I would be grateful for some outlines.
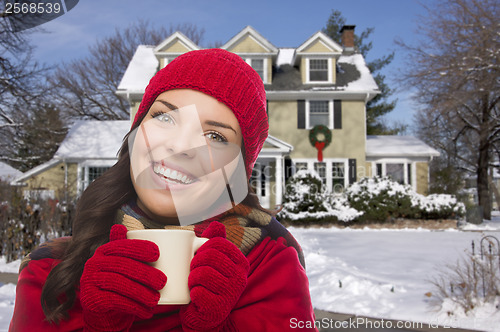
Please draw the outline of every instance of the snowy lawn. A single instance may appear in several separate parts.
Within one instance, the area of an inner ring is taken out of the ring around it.
[[[389,319],[419,321],[428,324],[436,324],[490,331],[497,331],[500,324],[500,310],[493,307],[482,306],[477,308],[474,317],[469,317],[448,306],[439,312],[431,310],[428,304],[429,298],[424,294],[435,291],[428,280],[436,277],[446,264],[455,263],[457,259],[463,255],[465,250],[470,250],[472,240],[476,241],[476,249],[482,236],[488,234],[500,237],[500,215],[497,214],[485,227],[469,225],[465,228],[476,230],[465,232],[454,230],[438,231],[418,230],[376,230],[364,229],[360,230],[329,228],[289,228],[304,249],[313,305],[317,308],[330,311]],[[0,286],[0,331],[7,331],[13,309],[15,294],[15,286],[10,284]],[[2,258],[0,264],[0,272],[16,272],[19,262],[6,265]],[[450,310],[455,311],[455,316],[449,318],[445,313]],[[480,232],[481,228],[486,228],[487,232]]]

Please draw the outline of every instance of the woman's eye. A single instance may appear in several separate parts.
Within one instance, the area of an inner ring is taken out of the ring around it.
[[[227,139],[225,137],[218,133],[214,132],[208,132],[210,133],[206,133],[205,135],[210,141],[214,142],[223,143],[227,143]]]
[[[173,123],[173,118],[168,113],[160,112],[159,113],[153,114],[152,117],[153,118],[160,121],[164,123]]]

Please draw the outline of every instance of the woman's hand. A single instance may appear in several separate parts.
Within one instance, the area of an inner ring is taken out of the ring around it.
[[[191,270],[188,281],[191,299],[191,303],[181,309],[181,319],[184,330],[194,330],[198,331],[207,330],[213,331],[222,328],[227,318],[246,287],[249,268],[248,260],[236,246],[226,239],[225,228],[221,223],[213,221],[203,233],[202,237],[210,238],[197,252],[191,263]]]
[[[129,329],[136,316],[142,319],[152,318],[154,308],[158,303],[160,296],[158,291],[165,286],[167,279],[164,273],[145,263],[157,261],[159,254],[159,249],[155,243],[144,240],[132,240],[126,238],[127,228],[122,225],[112,225],[109,242],[99,247],[91,258],[86,262],[80,283],[81,302],[86,329],[94,331],[120,331]]]

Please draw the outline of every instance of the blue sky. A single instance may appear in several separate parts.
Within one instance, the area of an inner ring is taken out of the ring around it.
[[[104,0],[81,0],[76,7],[65,15],[43,25],[45,32],[32,34],[32,40],[37,47],[35,54],[37,59],[48,64],[55,64],[61,61],[81,58],[87,54],[89,45],[101,38],[113,34],[115,28],[123,28],[140,19],[147,21],[156,26],[183,23],[192,23],[206,30],[202,44],[218,41],[224,43],[246,26],[251,25],[277,47],[297,47],[313,34],[325,26],[332,9],[340,10],[346,19],[346,23],[355,25],[358,33],[369,27],[376,28],[370,39],[373,43],[373,48],[368,55],[368,61],[396,51],[395,61],[383,71],[391,88],[397,88],[393,80],[397,75],[398,69],[402,67],[404,58],[402,52],[397,50],[393,40],[398,37],[408,42],[415,40],[416,23],[419,15],[425,12],[416,0],[345,0],[341,1],[333,0],[298,1],[264,0],[243,1],[229,0],[186,0],[182,1],[158,0]],[[400,91],[392,97],[398,99],[397,108],[387,117],[387,121],[400,121],[411,124],[413,110],[417,107],[410,102],[408,91]],[[436,0],[423,0],[427,4]]]

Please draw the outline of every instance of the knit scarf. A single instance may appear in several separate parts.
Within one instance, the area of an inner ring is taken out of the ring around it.
[[[282,224],[269,214],[258,209],[250,207],[240,203],[233,208],[221,214],[216,217],[193,225],[185,226],[176,226],[160,224],[148,218],[144,212],[139,208],[134,200],[124,205],[117,211],[116,223],[125,225],[128,230],[153,229],[182,229],[194,231],[196,235],[200,237],[203,232],[211,222],[216,220],[222,223],[226,229],[226,238],[235,245],[246,255],[258,244],[265,238],[269,236],[271,239],[276,240],[281,237],[285,239],[288,246],[294,248],[297,252],[301,265],[305,268],[303,252],[295,239]],[[65,237],[48,241],[42,244],[36,249],[24,258],[20,267],[20,271],[27,266],[30,260],[38,260],[46,258],[60,259],[63,255],[63,251],[58,243],[70,241],[70,237]]]
[[[294,248],[297,252],[301,265],[305,267],[304,258],[301,248],[295,239],[282,224],[269,214],[260,210],[240,203],[231,209],[215,217],[193,225],[183,226],[164,225],[151,220],[137,205],[134,200],[122,206],[117,215],[116,223],[122,224],[126,226],[128,230],[155,229],[177,229],[192,230],[199,237],[212,221],[218,221],[224,225],[226,229],[226,238],[235,245],[246,255],[267,236],[276,241],[280,236],[285,239],[287,245]]]

